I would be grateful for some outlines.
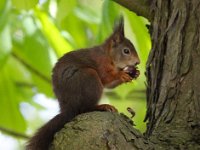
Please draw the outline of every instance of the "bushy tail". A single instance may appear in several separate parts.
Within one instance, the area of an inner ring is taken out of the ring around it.
[[[38,131],[29,141],[26,147],[26,150],[48,150],[51,143],[52,143],[55,133],[64,127],[64,124],[70,121],[74,116],[69,114],[70,113],[61,113],[52,118],[51,120],[38,130]]]

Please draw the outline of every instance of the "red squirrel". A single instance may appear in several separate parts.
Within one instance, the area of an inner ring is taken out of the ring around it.
[[[53,70],[52,81],[53,79],[53,86],[54,92],[58,100],[60,108],[60,113],[39,129],[37,133],[31,138],[26,147],[27,150],[48,150],[53,140],[54,134],[62,128],[63,128],[66,123],[70,121],[79,114],[92,111],[108,111],[115,112],[118,110],[113,106],[107,104],[97,105],[101,97],[104,87],[113,88],[123,83],[131,81],[139,76],[139,70],[137,70],[137,66],[140,62],[139,58],[135,49],[133,45],[124,35],[124,22],[122,16],[116,25],[112,34],[107,38],[103,44],[91,48],[87,48],[73,51],[66,54],[58,60]]]

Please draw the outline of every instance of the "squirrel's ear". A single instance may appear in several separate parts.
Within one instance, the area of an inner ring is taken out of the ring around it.
[[[112,35],[112,39],[115,44],[120,43],[124,38],[124,20],[122,16],[121,15],[119,19],[115,24],[114,31]]]
[[[120,16],[119,20],[118,18],[115,24],[114,30],[112,35],[106,40],[106,45],[108,45],[110,47],[114,47],[116,46],[123,41],[125,37],[124,36],[124,20],[122,16]]]
[[[116,24],[115,22],[114,33],[117,33],[124,37],[124,20],[123,16],[120,16],[118,20],[117,18]]]

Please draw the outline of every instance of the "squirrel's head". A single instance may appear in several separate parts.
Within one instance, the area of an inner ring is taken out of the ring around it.
[[[136,67],[140,62],[140,60],[136,51],[132,43],[125,37],[124,32],[124,21],[122,16],[116,25],[113,33],[108,39],[106,42],[106,44],[109,48],[109,53],[112,59],[114,64],[118,69],[123,70],[127,70],[136,69]]]

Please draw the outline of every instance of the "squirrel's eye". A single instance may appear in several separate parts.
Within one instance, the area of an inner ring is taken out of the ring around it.
[[[129,55],[131,53],[130,50],[131,49],[125,48],[124,47],[123,52],[124,54]]]

